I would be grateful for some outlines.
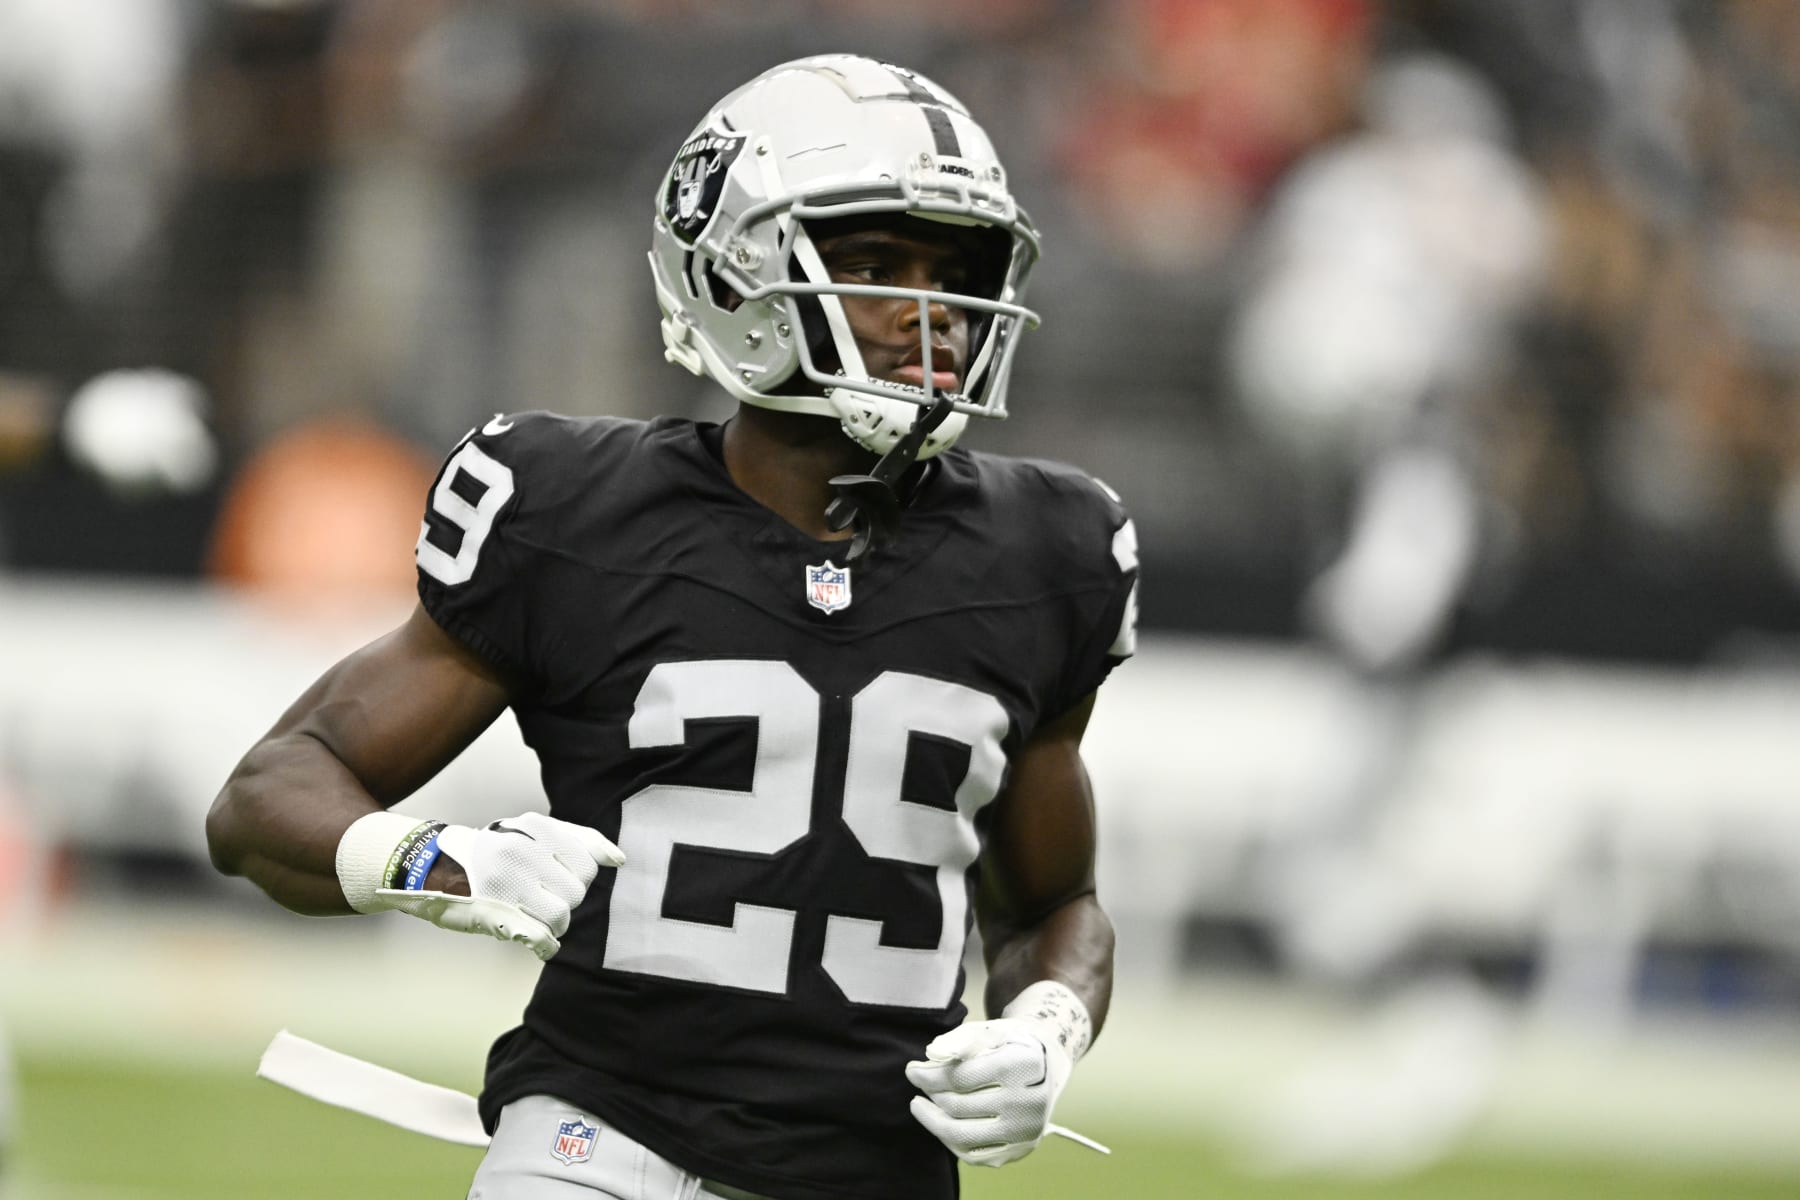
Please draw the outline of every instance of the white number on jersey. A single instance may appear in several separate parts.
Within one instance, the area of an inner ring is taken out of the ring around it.
[[[460,548],[453,556],[429,542],[429,523],[423,521],[415,550],[418,567],[440,582],[452,586],[466,582],[473,576],[478,556],[498,511],[514,493],[513,471],[486,453],[472,441],[465,442],[448,461],[431,496],[431,509],[463,532]],[[472,504],[452,490],[456,478],[464,472],[486,486],[478,501]]]
[[[943,916],[937,948],[928,950],[882,946],[880,921],[830,915],[823,955],[824,968],[852,1002],[942,1008],[951,1001],[962,956],[967,900],[964,874],[980,850],[973,823],[976,813],[997,795],[1006,766],[1000,743],[1008,726],[1005,711],[994,697],[960,685],[889,671],[872,682],[854,697],[843,818],[861,845],[872,857],[935,866]],[[908,742],[913,732],[947,738],[970,747],[969,770],[955,794],[955,812],[905,801],[901,793]]]
[[[638,695],[627,735],[632,748],[682,745],[687,720],[751,716],[758,721],[756,769],[748,792],[656,784],[624,801],[618,843],[628,859],[615,878],[604,964],[608,968],[779,994],[787,991],[795,914],[793,910],[739,903],[729,928],[661,916],[673,848],[680,844],[772,856],[809,832],[819,729],[819,695],[789,664],[776,661],[723,660],[662,664],[651,671]],[[1003,776],[1006,715],[998,700],[974,688],[888,671],[854,697],[843,814],[846,824],[870,857],[935,867],[943,914],[934,950],[882,946],[880,920],[829,915],[822,966],[852,1002],[940,1009],[953,1001],[968,909],[964,873],[979,853],[973,818],[996,795]],[[970,748],[969,770],[956,791],[954,812],[908,802],[900,795],[908,742],[914,732],[953,740]]]
[[[750,792],[653,784],[624,801],[618,842],[628,861],[615,875],[605,967],[768,992],[786,992],[794,912],[746,903],[737,905],[730,928],[660,916],[673,848],[678,844],[772,855],[807,834],[819,725],[817,693],[786,663],[773,661],[700,661],[660,664],[651,671],[639,693],[627,732],[632,749],[683,745],[687,719],[756,717],[758,725],[756,764]]]

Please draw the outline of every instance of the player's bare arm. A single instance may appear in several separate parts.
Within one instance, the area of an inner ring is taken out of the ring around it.
[[[531,813],[479,830],[387,813],[476,739],[508,705],[509,687],[505,677],[441,629],[421,608],[400,627],[338,663],[310,688],[240,762],[208,815],[207,830],[213,861],[223,872],[246,875],[283,905],[303,913],[324,915],[396,909],[457,931],[481,933],[526,944],[543,959],[554,954],[573,910],[600,869],[623,861],[616,847],[591,829]]]
[[[1040,980],[1056,980],[1071,989],[1086,1006],[1096,1035],[1105,1019],[1112,989],[1113,929],[1097,900],[1094,881],[1095,823],[1092,791],[1079,748],[1096,700],[1092,694],[1077,707],[1042,730],[1013,757],[1008,787],[996,801],[976,909],[988,970],[985,1000],[989,1014],[1001,1013],[1025,988]]]
[[[427,781],[485,730],[507,706],[508,688],[497,672],[441,629],[417,607],[403,625],[338,662],[306,690],[238,764],[212,806],[205,826],[213,862],[224,873],[246,876],[282,905],[300,913],[323,915],[351,913],[336,875],[335,855],[346,828],[359,818],[399,802]],[[441,855],[432,870],[431,885],[465,895],[468,889],[459,865]]]
[[[1056,1100],[1105,1015],[1112,984],[1113,931],[1094,894],[1094,805],[1078,746],[1095,702],[1092,693],[1067,714],[1042,729],[1014,756],[1008,786],[995,803],[977,909],[989,971],[987,1020],[964,1025],[932,1041],[923,1060],[908,1064],[908,1078],[924,1093],[911,1103],[914,1116],[964,1162],[995,1167],[1029,1154],[1050,1130]]]

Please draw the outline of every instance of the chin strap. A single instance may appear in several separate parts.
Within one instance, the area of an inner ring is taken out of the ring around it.
[[[828,527],[837,532],[855,524],[846,565],[859,566],[877,542],[891,538],[899,522],[901,503],[896,487],[898,480],[913,465],[926,438],[952,413],[954,404],[948,396],[943,396],[915,419],[911,429],[881,457],[868,475],[840,475],[829,481],[837,494],[825,512]]]

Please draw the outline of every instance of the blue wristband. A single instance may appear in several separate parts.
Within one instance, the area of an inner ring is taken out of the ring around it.
[[[425,880],[431,868],[441,853],[438,838],[443,825],[431,830],[429,837],[408,848],[401,865],[405,875],[398,886],[408,891],[423,890]]]

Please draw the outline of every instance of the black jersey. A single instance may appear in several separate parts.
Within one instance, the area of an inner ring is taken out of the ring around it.
[[[626,865],[598,877],[541,977],[521,1024],[492,1050],[481,1111],[491,1130],[504,1103],[539,1092],[581,1105],[691,1172],[785,1200],[916,1200],[957,1195],[954,1157],[910,1117],[904,1064],[964,1016],[961,967],[987,804],[1002,786],[1009,756],[1040,727],[1078,704],[1131,648],[1136,549],[1117,499],[1071,468],[952,450],[936,458],[893,537],[853,571],[841,566],[847,543],[813,541],[738,490],[708,444],[717,427],[529,414],[494,420],[457,447],[435,483],[419,544],[420,599],[447,631],[521,680],[513,705],[524,739],[538,755],[553,816],[595,827],[625,850]]]

